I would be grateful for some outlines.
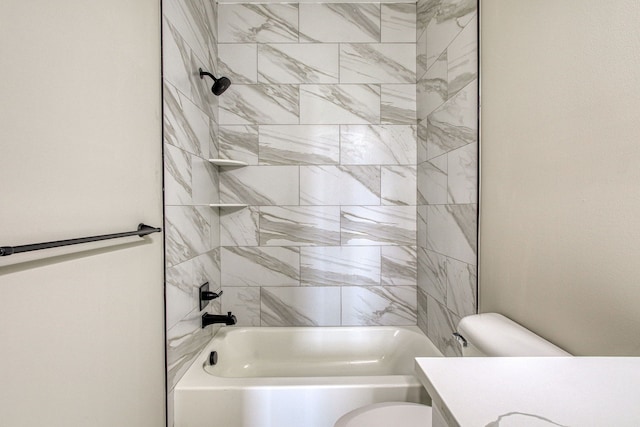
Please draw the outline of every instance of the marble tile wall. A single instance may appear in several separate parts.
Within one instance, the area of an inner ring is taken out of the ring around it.
[[[213,291],[220,289],[220,255],[219,214],[217,210],[204,205],[218,201],[218,170],[207,161],[211,157],[218,157],[218,100],[210,91],[211,81],[201,80],[198,74],[199,67],[217,74],[217,4],[208,0],[164,0],[162,21],[163,37],[163,82],[164,174],[166,253],[166,312],[169,403],[169,425],[173,425],[172,408],[172,391],[176,383],[211,336],[212,328],[202,329],[198,301],[198,285],[208,281]],[[208,306],[210,312],[220,312],[220,302]]]
[[[220,3],[218,13],[220,71],[234,82],[219,100],[219,155],[223,158],[246,161],[248,167],[220,169],[219,194],[222,203],[247,203],[247,208],[220,209],[220,261],[223,311],[233,311],[241,325],[262,326],[416,325],[417,321],[418,248],[416,243],[418,158],[416,110],[416,4],[342,3]],[[456,187],[455,197],[463,197],[468,190],[462,183]],[[463,164],[471,154],[460,152],[458,163]]]
[[[417,117],[418,121],[417,200],[418,324],[443,353],[450,356],[460,356],[460,349],[451,336],[461,317],[475,313],[477,305],[477,256],[478,132],[477,99],[478,95],[477,54],[477,0],[419,0],[417,4]]]

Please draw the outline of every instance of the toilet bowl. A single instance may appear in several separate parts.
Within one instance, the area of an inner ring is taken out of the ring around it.
[[[499,314],[493,313],[484,313],[465,317],[459,322],[458,331],[454,335],[462,347],[463,357],[472,356],[531,356],[535,357],[552,356],[572,356],[563,350],[518,324]],[[386,402],[361,407],[342,416],[333,427],[385,427],[398,424],[400,419],[402,427],[432,427],[432,412],[431,407],[419,404],[403,402]]]
[[[402,427],[431,427],[432,412],[431,407],[422,404],[403,402],[384,402],[359,408],[348,413],[341,417],[334,425],[334,427],[386,427],[399,424],[400,419]]]

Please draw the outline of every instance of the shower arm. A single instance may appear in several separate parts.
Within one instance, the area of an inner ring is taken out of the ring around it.
[[[212,74],[206,71],[203,71],[202,68],[199,68],[199,74],[201,79],[203,79],[205,75],[210,77],[216,82],[219,80]]]

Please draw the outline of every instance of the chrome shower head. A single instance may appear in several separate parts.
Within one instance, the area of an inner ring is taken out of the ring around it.
[[[227,90],[231,83],[231,82],[227,77],[223,77],[217,78],[212,74],[208,72],[204,71],[200,67],[199,72],[201,80],[205,75],[210,77],[214,80],[214,84],[211,88],[212,93],[217,96],[221,95],[221,94]]]

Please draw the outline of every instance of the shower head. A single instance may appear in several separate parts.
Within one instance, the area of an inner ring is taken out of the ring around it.
[[[222,94],[230,86],[231,82],[227,77],[223,77],[217,78],[212,74],[208,72],[204,71],[200,67],[199,72],[201,79],[206,75],[210,77],[214,80],[214,84],[211,88],[212,93],[218,96]]]

